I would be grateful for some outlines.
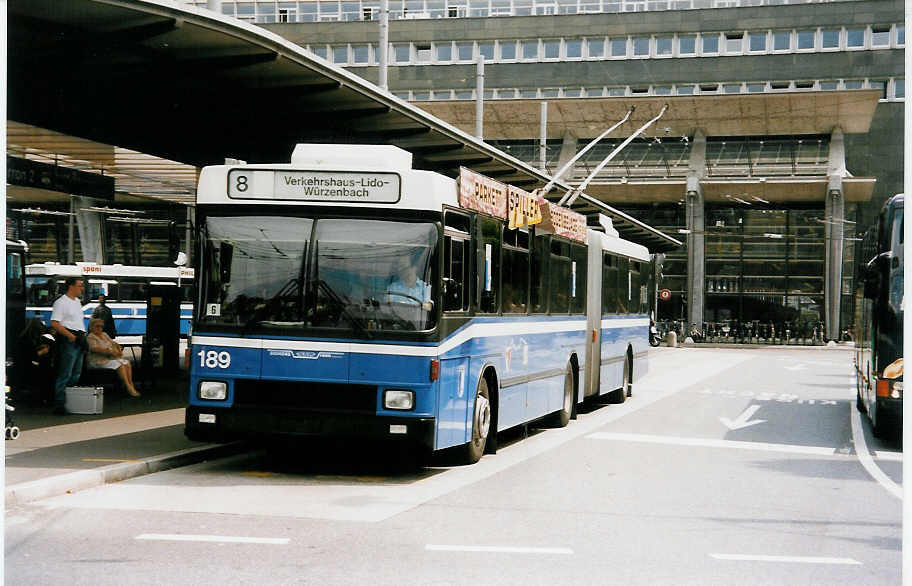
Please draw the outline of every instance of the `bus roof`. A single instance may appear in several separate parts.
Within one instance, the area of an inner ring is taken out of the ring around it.
[[[153,267],[124,265],[120,264],[107,265],[85,262],[78,262],[73,265],[67,265],[51,262],[39,264],[31,264],[26,266],[26,276],[57,276],[62,277],[75,276],[117,278],[121,277],[138,278],[171,278],[175,279],[179,277],[183,279],[194,277],[194,269],[187,267]]]

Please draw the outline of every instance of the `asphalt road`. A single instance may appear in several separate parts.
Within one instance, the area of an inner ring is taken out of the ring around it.
[[[651,371],[624,405],[594,406],[564,429],[518,430],[504,438],[504,448],[473,466],[452,466],[442,459],[423,471],[409,470],[381,446],[357,447],[310,443],[270,452],[260,450],[7,509],[4,576],[8,584],[556,584],[733,585],[766,584],[901,584],[901,447],[898,440],[878,441],[855,411],[850,351],[660,348],[651,352]]]

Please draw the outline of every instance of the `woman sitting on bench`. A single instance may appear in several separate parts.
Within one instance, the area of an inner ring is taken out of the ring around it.
[[[132,368],[130,361],[124,358],[121,347],[104,332],[104,321],[100,319],[91,319],[89,323],[89,333],[87,337],[88,347],[87,362],[90,369],[107,369],[116,370],[128,393],[135,398],[140,396],[133,383]]]

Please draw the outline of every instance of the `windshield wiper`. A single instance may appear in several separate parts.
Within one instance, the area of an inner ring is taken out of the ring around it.
[[[353,314],[349,308],[349,304],[344,301],[340,297],[327,282],[318,278],[315,282],[321,288],[328,298],[340,308],[343,315],[347,317],[357,331],[369,339],[374,337],[367,328],[363,319]]]
[[[269,300],[265,301],[263,306],[255,310],[250,318],[242,327],[242,334],[247,333],[248,328],[261,320],[268,309],[284,297],[289,296],[300,284],[299,279],[295,277],[291,279],[273,296]]]

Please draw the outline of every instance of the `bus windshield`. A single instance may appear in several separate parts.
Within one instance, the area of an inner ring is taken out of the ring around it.
[[[370,338],[376,330],[431,330],[435,325],[436,280],[438,227],[435,223],[368,219],[271,216],[210,216],[205,220],[204,231],[202,310],[199,319],[205,324],[235,327],[244,332],[260,329],[330,329],[351,331]]]

